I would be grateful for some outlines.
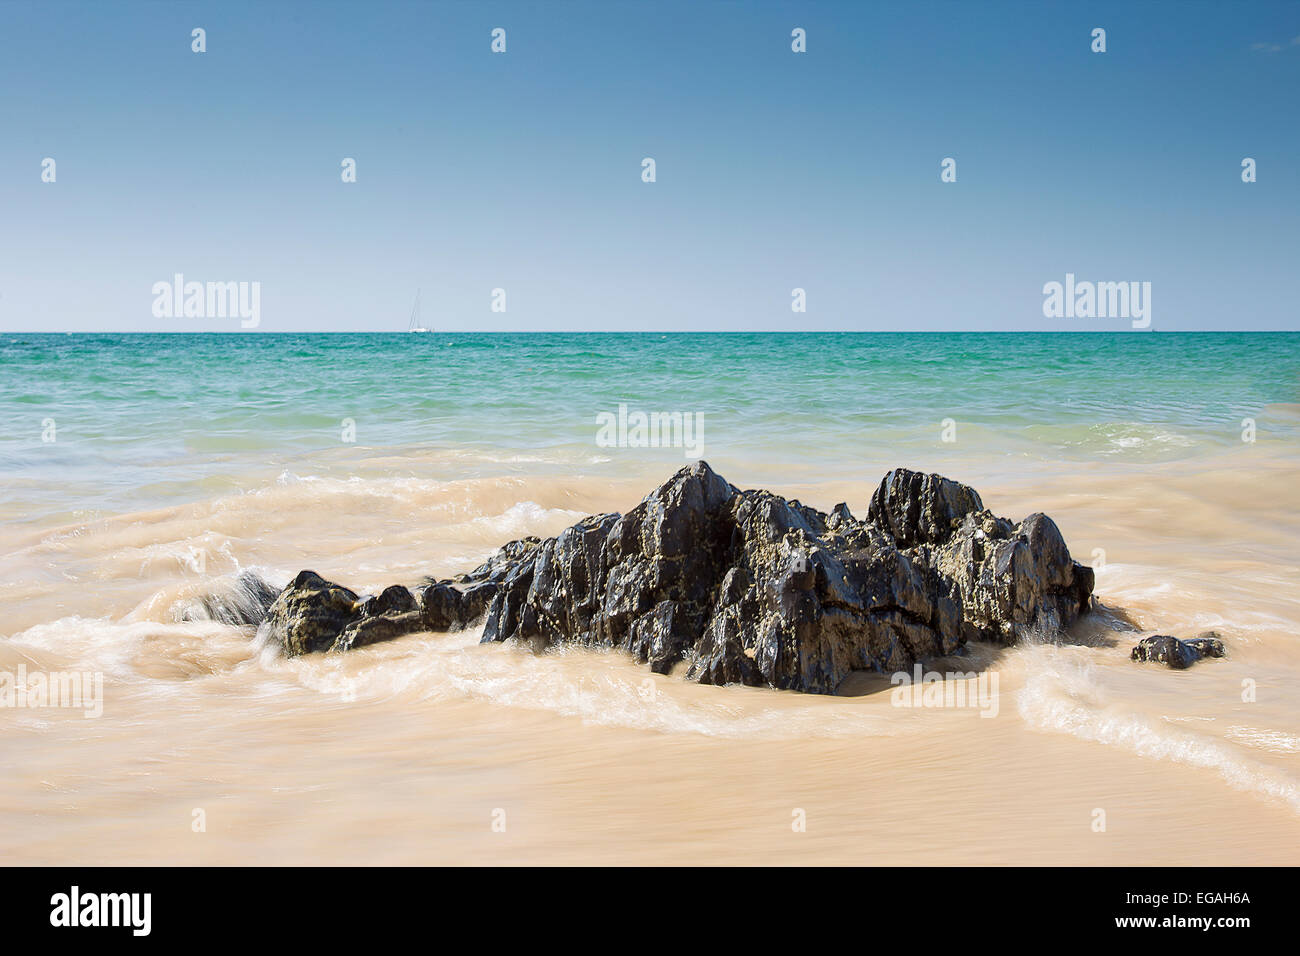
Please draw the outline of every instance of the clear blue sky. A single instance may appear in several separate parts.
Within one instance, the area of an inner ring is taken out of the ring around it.
[[[1151,281],[1154,329],[1300,329],[1300,3],[681,3],[55,3],[0,3],[0,330],[239,331],[232,319],[154,319],[152,283],[172,277],[261,282],[261,331],[404,329],[415,289],[422,286],[425,321],[449,330],[825,329],[1128,329],[1127,320],[1044,319],[1041,286],[1072,271],[1081,279]],[[808,313],[790,312],[790,289],[807,289]],[[507,53],[490,53],[491,28],[507,29]],[[790,30],[807,29],[808,53],[791,53]],[[942,158],[957,159],[958,182],[939,182]],[[358,183],[340,182],[342,158],[357,159]],[[191,53],[191,28],[207,29],[207,53]],[[1241,183],[1240,161],[1257,159],[1258,183]],[[492,288],[507,289],[507,313],[489,311]],[[1106,28],[1108,52],[1091,53],[1091,29]],[[42,158],[57,160],[57,183],[40,182]],[[656,158],[658,182],[640,181],[644,156]]]

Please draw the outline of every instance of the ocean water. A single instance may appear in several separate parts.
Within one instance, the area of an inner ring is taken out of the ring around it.
[[[572,465],[629,457],[628,450],[597,445],[597,414],[627,410],[695,415],[698,448],[715,466],[747,461],[777,480],[792,468],[853,467],[887,448],[901,460],[914,450],[1033,460],[1169,460],[1242,445],[1243,419],[1256,419],[1258,444],[1294,444],[1300,435],[1300,333],[1106,334],[403,334],[0,335],[0,480],[8,484],[8,515],[54,510],[71,497],[84,509],[182,497],[201,489],[238,488],[250,462],[290,465],[302,455],[354,446],[438,449],[448,453],[444,476],[473,474],[481,464]],[[685,448],[660,459],[687,458]]]
[[[1300,334],[969,334],[431,335],[0,335],[0,672],[78,670],[103,675],[103,714],[0,707],[0,747],[13,771],[0,778],[0,827],[12,862],[923,862],[941,831],[946,862],[1300,862],[1300,703]],[[626,510],[686,461],[692,449],[602,445],[596,417],[635,410],[700,416],[703,457],[735,485],[766,487],[825,509],[842,500],[860,514],[880,477],[895,465],[937,471],[975,486],[991,509],[1017,520],[1038,509],[1055,518],[1075,558],[1097,567],[1098,612],[1066,633],[1013,649],[977,646],[954,667],[998,673],[1002,700],[995,720],[967,712],[895,708],[883,677],[855,675],[835,698],[688,684],[678,675],[653,675],[615,653],[478,646],[475,633],[416,635],[346,655],[284,659],[248,629],[206,617],[205,596],[235,597],[247,572],[279,586],[307,566],[361,592],[469,569],[511,537],[555,534],[587,513]],[[1224,636],[1230,656],[1180,672],[1132,663],[1127,652],[1143,633],[1192,635],[1208,628]],[[791,807],[808,810],[807,840],[789,842]],[[492,812],[508,808],[511,836],[492,842]],[[207,838],[189,829],[194,807],[209,809]],[[1095,809],[1108,812],[1108,837],[1091,829]]]

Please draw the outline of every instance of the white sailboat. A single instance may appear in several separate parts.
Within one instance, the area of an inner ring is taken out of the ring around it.
[[[420,299],[420,292],[417,288],[417,293],[411,314],[407,332],[416,333],[424,333],[431,332],[432,329],[422,326],[419,321]]]

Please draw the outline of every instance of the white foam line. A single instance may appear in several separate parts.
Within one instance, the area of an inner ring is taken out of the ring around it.
[[[1043,654],[1030,664],[1041,667],[1030,675],[1016,700],[1019,713],[1031,726],[1117,747],[1146,758],[1171,761],[1216,771],[1234,788],[1278,798],[1300,814],[1300,785],[1285,774],[1234,754],[1229,746],[1197,734],[1163,726],[1146,717],[1106,702],[1094,665],[1065,662],[1056,655]]]

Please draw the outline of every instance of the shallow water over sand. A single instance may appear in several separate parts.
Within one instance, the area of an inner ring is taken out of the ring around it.
[[[936,668],[998,673],[997,712],[895,707],[886,680],[863,674],[833,699],[741,687],[702,687],[647,671],[616,654],[573,649],[537,656],[521,648],[477,645],[476,634],[417,635],[343,656],[286,660],[258,643],[252,629],[181,619],[203,595],[252,567],[278,585],[305,566],[364,590],[468,568],[511,536],[554,533],[587,512],[627,509],[672,468],[656,462],[438,481],[413,475],[447,469],[439,454],[389,450],[403,477],[273,476],[243,493],[68,524],[7,527],[4,568],[7,640],[0,641],[0,669],[95,670],[105,673],[104,716],[85,720],[77,710],[0,710],[0,737],[13,770],[0,783],[0,822],[9,862],[422,862],[667,861],[938,862],[1295,862],[1300,828],[1300,711],[1290,690],[1300,679],[1296,632],[1300,491],[1292,461],[1247,448],[1190,462],[1037,466],[1029,473],[913,460],[974,484],[992,509],[1016,519],[1035,509],[1052,514],[1081,561],[1105,548],[1096,594],[1108,610],[1075,628],[1075,643],[976,649]],[[1187,634],[1214,627],[1228,642],[1231,656],[1180,672],[1130,663],[1131,628]],[[777,484],[774,489],[826,509],[841,499],[861,513],[874,479]],[[1257,681],[1257,701],[1242,702],[1244,679]],[[207,832],[191,831],[194,809],[205,811]],[[722,471],[734,484],[752,484],[735,466]],[[1106,832],[1093,832],[1094,811],[1106,811]],[[807,831],[791,830],[797,809],[805,812]],[[496,812],[504,810],[505,833],[492,831]]]

